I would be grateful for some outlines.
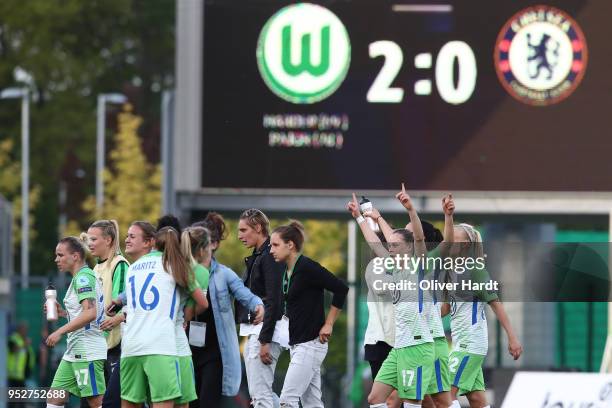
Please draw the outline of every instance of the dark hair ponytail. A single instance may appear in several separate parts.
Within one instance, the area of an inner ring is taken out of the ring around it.
[[[157,231],[159,231],[163,228],[165,227],[169,227],[173,228],[177,231],[179,236],[179,241],[182,231],[180,225],[180,223],[177,217],[171,214],[165,214],[157,220]]]
[[[274,229],[273,233],[277,233],[280,237],[285,243],[292,242],[298,252],[301,252],[305,239],[305,232],[304,227],[299,221],[295,220],[290,220],[289,224],[287,225],[280,226]]]
[[[214,243],[215,242],[219,242],[225,239],[227,235],[226,226],[224,219],[221,214],[211,211],[207,215],[203,221],[196,222],[191,226],[205,227],[210,233],[210,241]]]

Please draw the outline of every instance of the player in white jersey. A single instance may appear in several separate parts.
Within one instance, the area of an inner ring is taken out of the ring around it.
[[[93,271],[85,264],[85,250],[78,238],[70,237],[61,239],[56,248],[56,255],[55,262],[61,272],[70,272],[73,277],[63,302],[66,309],[62,309],[57,302],[58,315],[68,319],[68,323],[62,326],[46,338],[46,344],[51,347],[55,346],[64,334],[67,334],[67,348],[54,377],[51,388],[65,390],[78,397],[85,397],[90,407],[100,407],[105,389],[103,368],[106,357],[106,339],[99,327],[104,317],[103,297],[101,283],[96,279]],[[69,399],[65,398],[47,398],[47,407],[55,408],[63,406]]]
[[[155,238],[155,250],[140,258],[128,268],[126,287],[127,295],[127,313],[125,330],[123,335],[121,365],[121,394],[123,407],[137,407],[148,399],[152,402],[153,408],[172,407],[175,399],[182,397],[176,343],[175,324],[177,317],[179,298],[179,286],[187,288],[191,271],[190,265],[180,250],[178,233],[174,228],[166,227],[158,231]]]
[[[202,288],[195,276],[196,269],[203,267],[197,263],[196,259],[199,259],[205,253],[210,254],[210,237],[208,231],[202,227],[190,227],[183,231],[181,237],[181,244],[184,257],[190,260],[193,270],[188,282],[188,287],[179,289],[179,305],[175,327],[177,355],[179,366],[179,376],[182,396],[175,401],[175,407],[180,408],[187,408],[190,402],[197,399],[195,383],[194,369],[191,350],[184,326],[186,319],[184,310],[190,298],[196,303],[200,313],[207,309],[209,305],[206,296],[207,287]]]
[[[125,253],[133,262],[147,254],[153,249],[156,231],[154,226],[148,222],[144,221],[133,221],[127,232],[125,240]],[[118,364],[112,372],[110,377],[107,382],[107,387],[102,404],[102,408],[114,408],[120,406],[121,402],[120,367]],[[106,312],[108,316],[114,317],[122,308],[123,303],[113,299],[111,304],[107,306]],[[118,297],[125,296],[125,292],[121,292]],[[125,280],[124,278],[121,286],[125,288]],[[127,274],[127,267],[125,272]]]
[[[482,365],[488,350],[488,334],[485,316],[485,305],[489,304],[506,332],[508,339],[508,351],[516,361],[522,353],[522,347],[513,330],[505,310],[496,293],[484,290],[455,292],[452,296],[450,305],[445,305],[443,313],[451,312],[451,329],[453,340],[453,348],[450,355],[449,362],[452,385],[453,407],[461,407],[456,399],[458,395],[466,395],[472,408],[485,408],[489,407],[486,399]],[[454,244],[450,254],[455,257],[471,257],[484,259],[484,255],[480,233],[473,227],[467,224],[460,224],[454,227]],[[468,279],[476,283],[488,281],[490,278],[485,268],[476,268],[470,271],[469,277],[457,275],[463,279]]]
[[[440,307],[442,303],[443,294],[438,291],[426,290],[422,291],[423,299],[424,315],[434,341],[435,353],[434,370],[422,406],[429,408],[446,408],[451,405],[450,384],[448,366],[449,349],[443,326]],[[444,235],[431,224],[425,221],[421,222],[425,238],[428,253],[427,258],[439,258],[447,255],[450,247],[447,243],[453,240],[453,223],[454,203],[451,193],[442,198],[442,209],[445,216],[445,222]],[[384,236],[389,238],[394,231],[374,207],[368,216],[375,220]],[[437,280],[443,280],[443,276],[436,270],[425,267],[426,272],[424,279],[428,281]],[[413,233],[412,224],[408,223],[405,229]],[[392,401],[386,400],[389,407],[394,406]]]
[[[432,337],[423,313],[424,309],[422,293],[418,288],[418,283],[422,276],[418,271],[394,268],[393,276],[396,283],[406,282],[413,285],[413,290],[409,287],[405,290],[396,290],[393,295],[395,308],[395,345],[380,369],[368,398],[371,407],[386,407],[385,401],[394,389],[397,390],[399,398],[404,401],[406,407],[419,407],[429,384],[434,364],[434,349]],[[413,257],[417,254],[427,254],[421,222],[402,183],[402,191],[395,196],[408,211],[414,230],[414,234],[404,229],[395,230],[387,239],[389,250],[383,247],[377,235],[372,231],[359,212],[359,205],[354,194],[352,201],[348,203],[348,209],[356,219],[368,243],[377,256],[387,261],[389,257],[402,256]]]

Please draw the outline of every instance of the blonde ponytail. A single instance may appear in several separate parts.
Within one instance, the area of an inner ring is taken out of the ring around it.
[[[191,238],[189,228],[187,228],[182,231],[180,243],[182,252],[184,257],[186,258],[190,265],[194,265],[197,263],[193,256],[191,246]]]
[[[113,239],[114,253],[116,255],[121,255],[121,252],[119,240],[120,235],[119,232],[119,226],[117,221],[113,219],[114,220],[110,220],[110,221],[114,228],[115,238]]]
[[[109,262],[116,256],[121,254],[119,239],[119,228],[117,220],[98,220],[91,224],[90,228],[97,228],[101,230],[103,237],[111,237],[111,245],[110,243],[111,252],[108,258]]]

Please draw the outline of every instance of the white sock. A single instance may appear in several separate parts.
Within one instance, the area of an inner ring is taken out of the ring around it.
[[[48,403],[46,405],[47,408],[62,408],[65,406],[63,405],[56,405]]]
[[[385,403],[380,403],[378,404],[370,404],[369,407],[372,408],[388,408],[387,404]]]
[[[450,407],[448,408],[461,408],[461,406],[459,402],[457,401],[459,400],[453,400],[453,401]]]
[[[414,404],[406,402],[404,402],[403,405],[404,408],[421,408],[421,404]]]

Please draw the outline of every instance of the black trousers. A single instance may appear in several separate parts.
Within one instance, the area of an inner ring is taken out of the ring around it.
[[[103,408],[120,408],[121,404],[120,370],[120,363],[121,351],[120,344],[112,349],[108,350],[107,357],[105,364],[105,377],[107,380],[107,386],[102,405]]]
[[[369,362],[371,369],[372,375],[372,379],[374,380],[380,369],[384,361],[392,349],[387,343],[380,341],[373,345],[369,344],[365,345],[364,350],[364,359]]]
[[[222,399],[222,380],[223,370],[221,356],[210,358],[200,361],[194,357],[194,366],[196,386],[196,391],[198,399],[190,403],[190,408],[220,408]]]

